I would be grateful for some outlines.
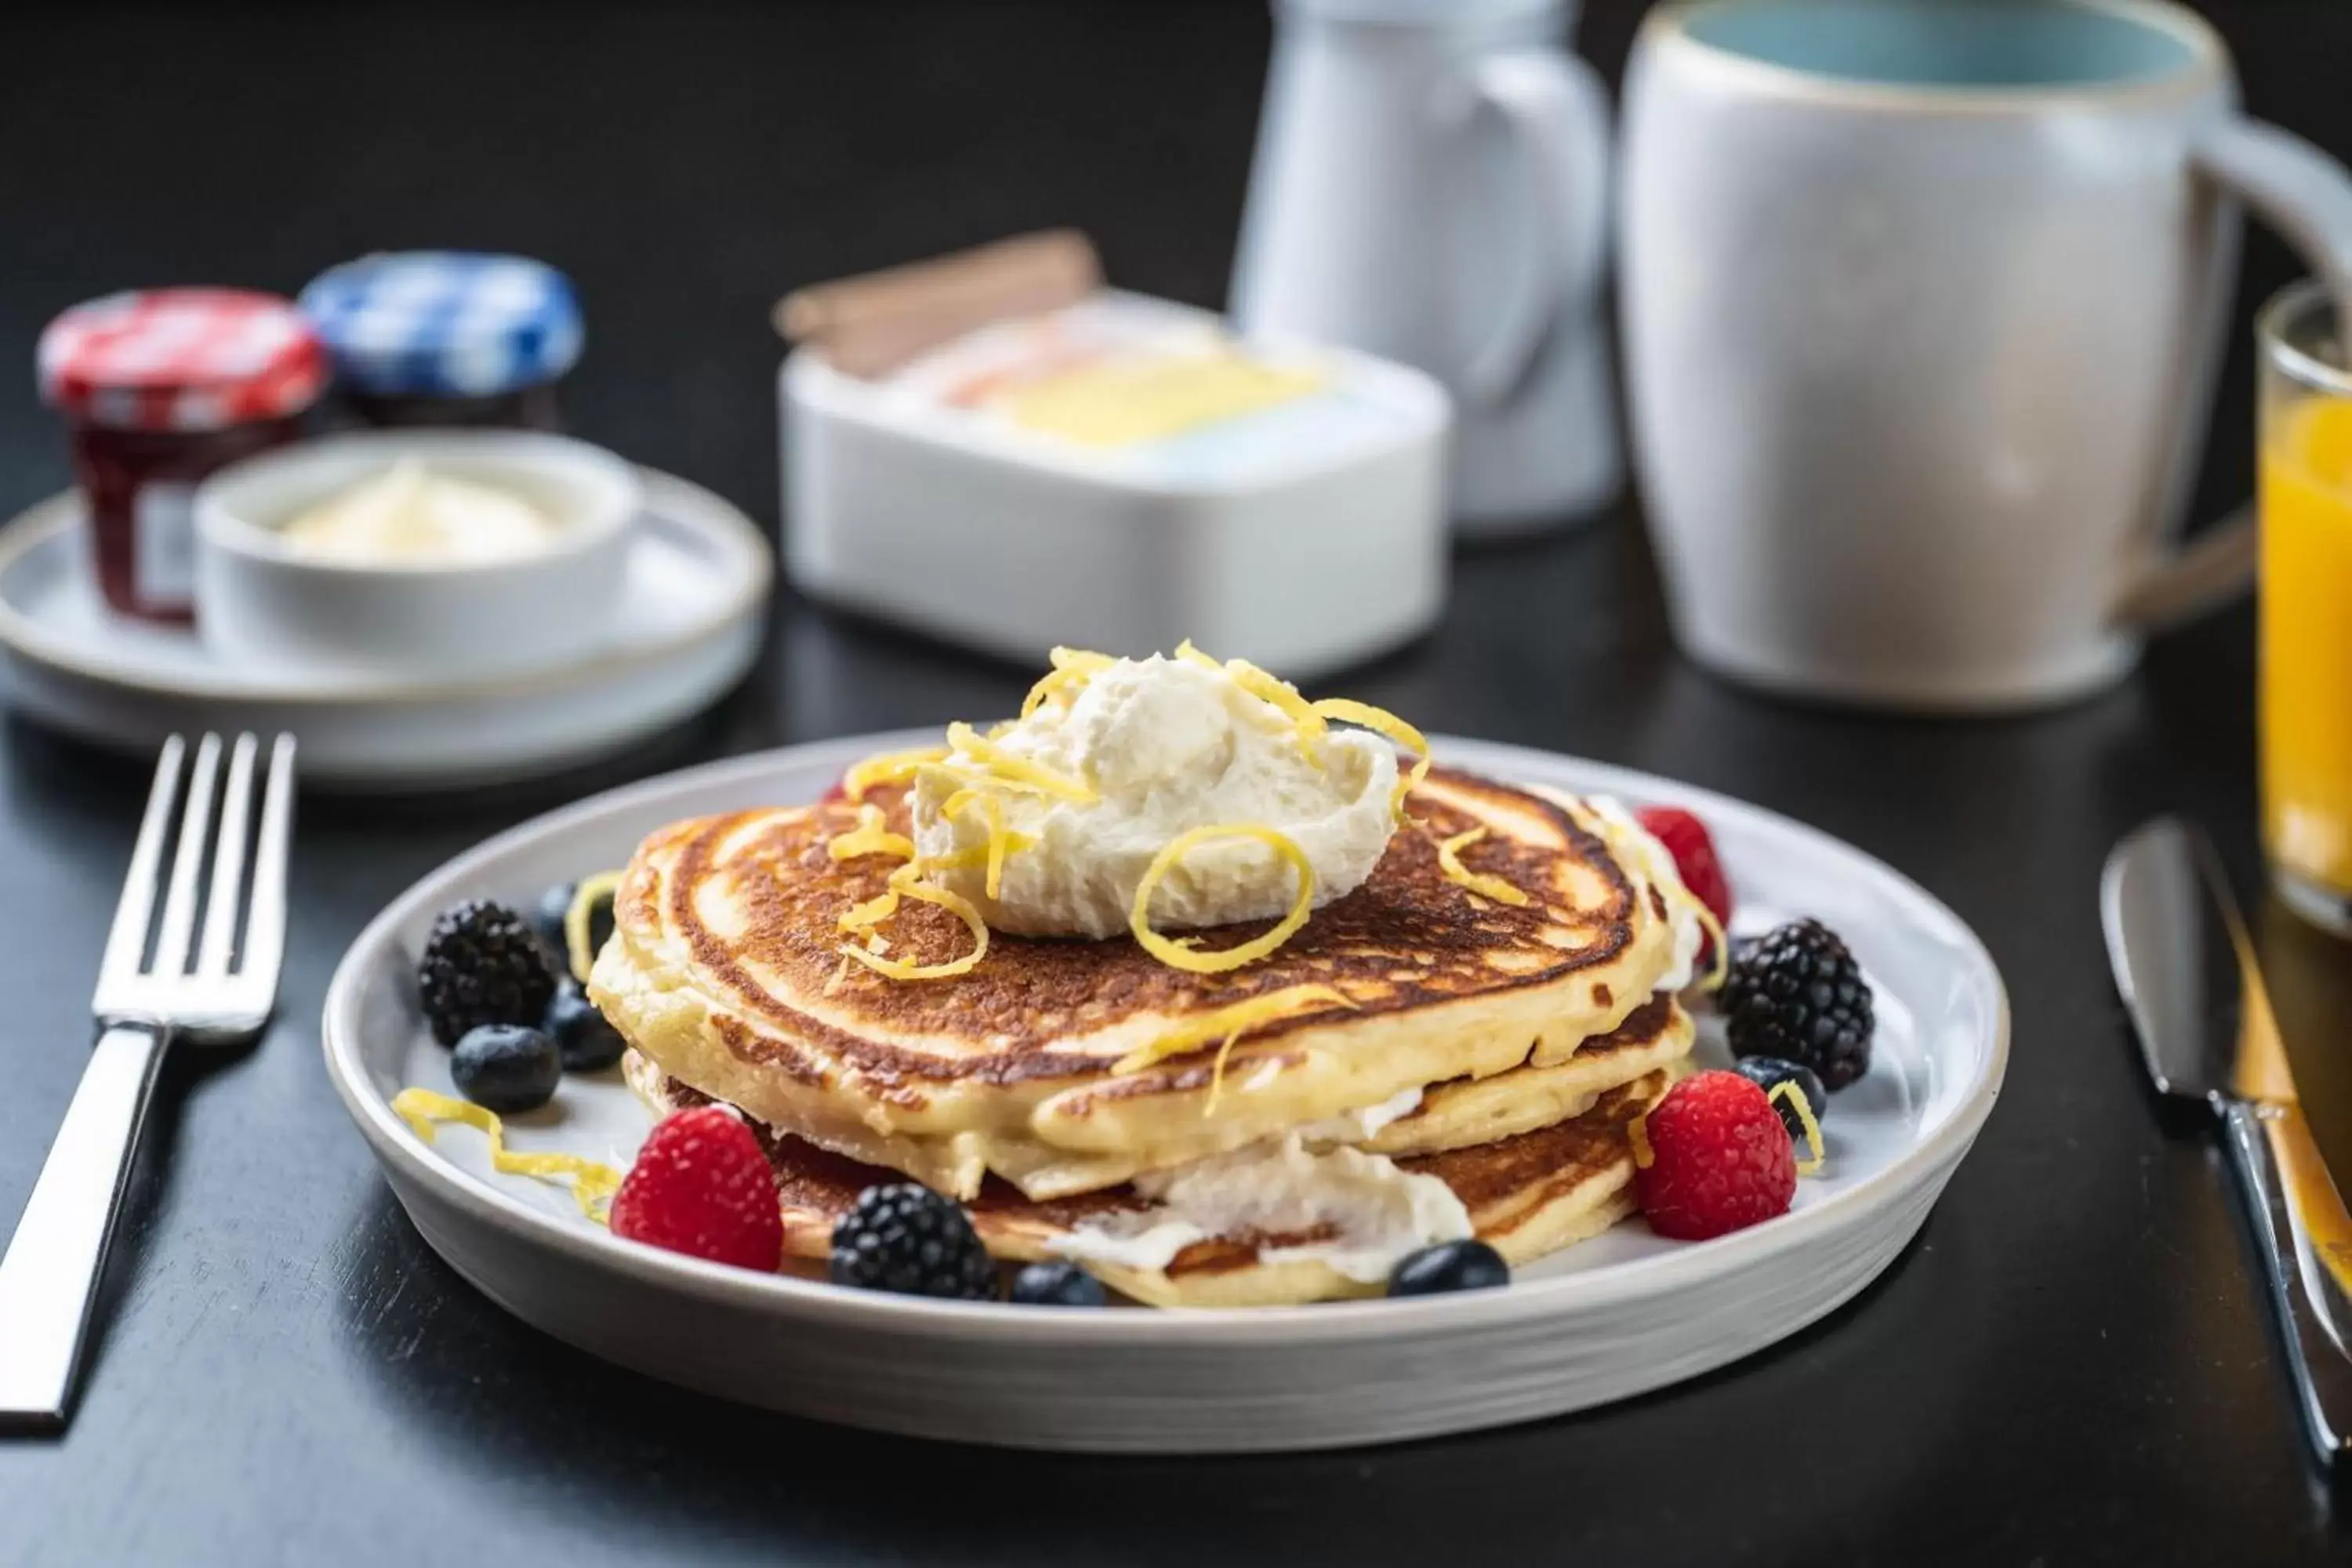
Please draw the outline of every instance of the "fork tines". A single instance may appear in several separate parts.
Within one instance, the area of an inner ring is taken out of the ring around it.
[[[103,958],[93,1010],[102,1018],[142,1018],[200,1027],[257,1027],[273,1001],[284,944],[287,860],[291,822],[293,736],[280,734],[271,746],[257,836],[248,833],[259,742],[247,732],[233,743],[225,786],[218,776],[223,743],[217,734],[202,737],[182,788],[184,743],[176,734],[164,743]],[[153,919],[155,897],[168,845],[172,857],[160,920]],[[201,928],[196,918],[200,891],[205,901]]]

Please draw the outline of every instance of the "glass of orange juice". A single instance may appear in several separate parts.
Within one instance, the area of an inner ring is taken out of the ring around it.
[[[2324,928],[2352,937],[2352,378],[2333,303],[2322,285],[2311,281],[2290,288],[2269,303],[2257,326],[2263,364],[2260,419],[2260,712],[2263,836],[2272,878],[2283,901]]]

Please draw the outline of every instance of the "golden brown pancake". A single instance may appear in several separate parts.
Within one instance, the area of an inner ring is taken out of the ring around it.
[[[879,855],[835,862],[825,847],[857,820],[847,803],[752,811],[677,824],[649,837],[631,863],[616,900],[616,933],[597,959],[590,994],[637,1050],[681,1082],[827,1149],[969,1198],[993,1172],[1035,1199],[1085,1192],[1451,1080],[1487,1079],[1529,1061],[1558,1063],[1644,1005],[1675,955],[1666,897],[1568,809],[1531,793],[1440,769],[1411,796],[1415,825],[1399,832],[1367,883],[1322,909],[1273,956],[1229,974],[1204,976],[1166,966],[1126,938],[1090,942],[992,935],[986,958],[969,974],[930,982],[895,981],[842,959],[839,915],[882,892],[897,862]],[[1112,1065],[1192,1016],[1304,984],[1333,986],[1355,1005],[1325,1006],[1248,1030],[1233,1048],[1218,1089],[1211,1045],[1122,1075]],[[933,964],[971,950],[971,933],[945,910],[909,902],[885,927],[893,958]],[[1487,829],[1462,858],[1531,895],[1526,909],[1477,896],[1442,873],[1434,842],[1475,827]],[[897,831],[908,830],[903,790],[872,794]],[[1265,929],[1249,924],[1206,933],[1208,948],[1229,946]]]
[[[1397,1160],[1402,1170],[1444,1181],[1469,1211],[1475,1233],[1517,1267],[1598,1234],[1633,1211],[1633,1157],[1626,1127],[1670,1087],[1677,1069],[1669,1066],[1609,1089],[1582,1113],[1551,1126],[1475,1147]],[[1314,1234],[1247,1234],[1198,1241],[1177,1254],[1163,1270],[1142,1270],[1089,1260],[1081,1265],[1123,1294],[1150,1306],[1277,1306],[1380,1293],[1382,1285],[1353,1280],[1315,1258],[1267,1260],[1264,1254],[1318,1240]],[[775,1174],[789,1257],[814,1265],[828,1256],[834,1223],[851,1210],[866,1187],[901,1179],[897,1172],[862,1163],[753,1122]],[[990,1179],[965,1207],[991,1254],[1006,1260],[1031,1261],[1055,1257],[1055,1243],[1078,1226],[1109,1215],[1146,1212],[1150,1205],[1127,1186],[1044,1202],[1025,1198],[1004,1181]],[[630,1080],[659,1113],[710,1103],[710,1100],[634,1058]]]
[[[1369,1152],[1399,1155],[1431,1153],[1482,1144],[1555,1124],[1585,1111],[1604,1093],[1649,1072],[1682,1062],[1696,1041],[1696,1023],[1675,996],[1660,992],[1608,1034],[1585,1040],[1573,1054],[1551,1063],[1528,1062],[1485,1079],[1459,1079],[1429,1087],[1412,1110],[1364,1138],[1348,1140]]]

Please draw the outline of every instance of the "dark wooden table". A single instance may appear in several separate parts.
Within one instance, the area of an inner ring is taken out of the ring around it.
[[[1767,703],[1697,675],[1670,649],[1638,521],[1631,510],[1575,538],[1465,556],[1444,629],[1346,685],[1431,727],[1581,752],[1691,779],[1801,816],[1885,857],[1952,903],[1988,939],[2012,990],[2016,1051],[2001,1106],[1916,1245],[1860,1300],[1776,1351],[1693,1384],[1575,1419],[1401,1449],[1231,1461],[1069,1460],[888,1440],[749,1412],[610,1369],[510,1321],[444,1268],[407,1226],[327,1085],[314,1027],[330,968],[368,916],[416,876],[491,831],[602,784],[733,750],[1000,710],[1027,679],[786,602],[760,673],[709,719],[592,776],[462,801],[305,803],[282,1021],[251,1054],[168,1069],[80,1413],[67,1436],[0,1445],[0,1563],[2301,1563],[2343,1552],[2331,1498],[2312,1482],[2209,1148],[2153,1118],[2106,976],[2092,905],[2096,867],[2116,834],[2160,807],[2201,814],[2252,882],[2251,616],[2234,612],[2158,646],[2132,684],[2064,713],[1972,725],[1866,720]],[[580,431],[776,515],[771,300],[786,286],[1055,221],[1086,225],[1125,284],[1208,303],[1222,297],[1269,31],[1257,4],[707,5],[221,12],[89,7],[11,30],[0,103],[0,510],[63,485],[62,440],[29,392],[34,336],[57,307],[128,284],[228,280],[290,289],[320,266],[368,248],[442,244],[513,248],[555,260],[578,279],[593,325],[572,408]],[[0,1225],[19,1209],[81,1067],[91,977],[146,772],[10,721],[0,734]],[[2352,154],[2340,66],[2352,52],[2352,6],[2216,5],[2257,108]],[[2213,510],[2248,487],[2251,371],[2242,343],[2229,368],[2202,496]],[[1614,74],[1636,9],[1612,5],[1586,20],[1586,50]],[[2247,258],[2249,300],[2288,276],[2283,253],[2257,237]],[[2352,1100],[2329,1087],[2321,1131],[2341,1148]]]

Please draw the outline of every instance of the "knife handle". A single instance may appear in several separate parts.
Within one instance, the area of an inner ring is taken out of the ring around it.
[[[2343,1246],[2352,1230],[2297,1107],[2232,1100],[2224,1108],[2225,1142],[2240,1181],[2243,1207],[2261,1255],[2305,1429],[2323,1468],[2352,1447],[2352,1363],[2336,1334],[2336,1317],[2345,1305],[2315,1244],[2314,1230],[2337,1232],[2323,1237],[2331,1247]],[[2306,1222],[2306,1214],[2318,1217],[2317,1226]],[[2347,1260],[2338,1258],[2329,1262],[2342,1268]]]

